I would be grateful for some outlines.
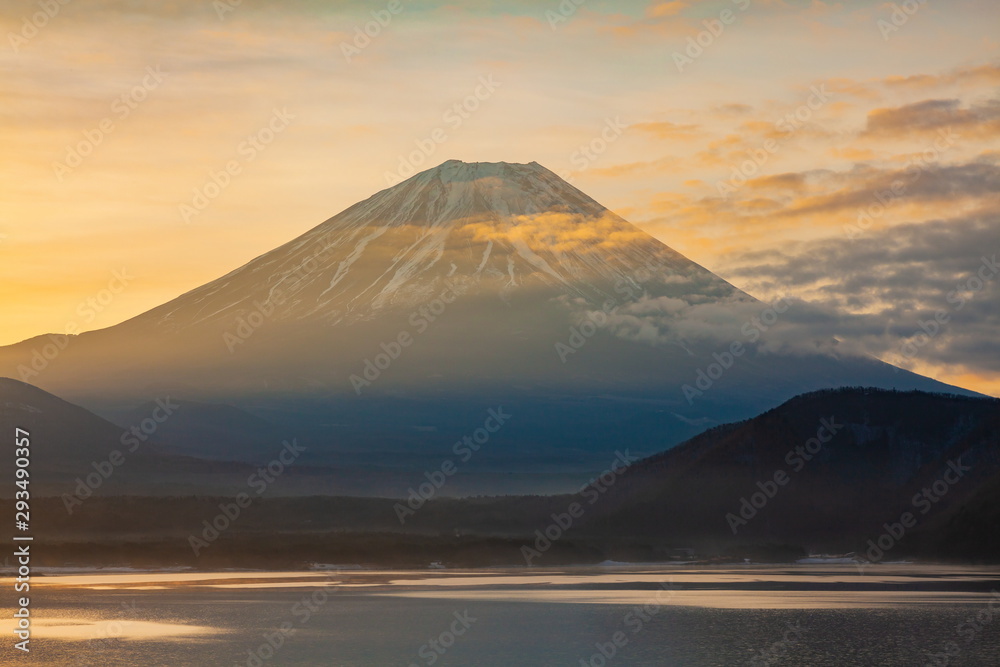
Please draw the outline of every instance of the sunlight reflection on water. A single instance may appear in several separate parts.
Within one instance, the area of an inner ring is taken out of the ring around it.
[[[629,638],[614,664],[645,667],[675,665],[694,667],[745,664],[796,628],[802,629],[784,664],[834,666],[846,664],[917,665],[957,636],[955,629],[970,617],[996,607],[1000,615],[1000,569],[925,565],[887,565],[859,570],[851,565],[737,566],[617,566],[534,570],[518,569],[403,571],[338,570],[290,572],[110,572],[33,577],[33,652],[22,664],[59,667],[253,665],[364,667],[372,665],[428,665],[418,652],[453,624],[457,614],[468,613],[477,622],[435,661],[435,666],[522,667],[581,664],[619,631]],[[962,665],[993,665],[1000,652],[1000,619],[962,647]],[[0,646],[0,665],[17,659],[9,641]],[[649,615],[641,627],[628,625],[639,608]],[[0,629],[11,638],[8,621]]]

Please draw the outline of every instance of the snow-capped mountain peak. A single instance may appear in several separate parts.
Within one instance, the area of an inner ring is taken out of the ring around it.
[[[160,328],[174,329],[216,320],[229,321],[265,304],[277,304],[271,317],[283,320],[320,318],[332,324],[371,318],[387,307],[409,308],[430,299],[447,282],[481,294],[494,294],[504,299],[520,288],[552,290],[552,297],[563,295],[599,303],[619,285],[651,270],[680,284],[672,291],[687,289],[698,294],[736,296],[735,289],[618,216],[538,163],[469,163],[452,159],[363,200],[294,240],[232,272],[140,317]]]

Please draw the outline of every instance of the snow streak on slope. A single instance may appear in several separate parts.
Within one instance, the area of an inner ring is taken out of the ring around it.
[[[320,319],[332,323],[369,319],[385,308],[408,308],[434,297],[449,283],[459,284],[465,293],[493,294],[505,299],[517,289],[547,290],[597,303],[614,294],[615,287],[635,282],[635,274],[653,268],[676,283],[673,292],[719,298],[748,298],[728,284],[646,234],[538,164],[466,163],[453,160],[421,173],[350,208],[289,243],[232,272],[132,321],[172,329],[213,321],[230,321],[255,309],[274,311],[271,317],[281,320]]]

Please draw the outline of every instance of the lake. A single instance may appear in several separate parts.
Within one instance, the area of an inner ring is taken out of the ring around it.
[[[616,565],[552,569],[440,570],[406,571],[333,570],[297,572],[49,572],[31,579],[33,631],[30,656],[15,650],[10,613],[4,613],[3,664],[48,665],[197,665],[465,666],[750,665],[1000,665],[1000,568],[883,563],[861,569],[853,565],[677,565]],[[9,601],[13,584],[9,577],[2,582]]]

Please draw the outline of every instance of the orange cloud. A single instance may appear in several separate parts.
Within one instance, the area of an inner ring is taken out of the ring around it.
[[[864,134],[868,136],[892,136],[903,135],[908,137],[917,132],[934,132],[948,128],[961,132],[973,132],[980,136],[1000,136],[1000,100],[992,100],[962,108],[961,100],[953,99],[938,100],[934,99],[892,108],[878,108],[869,113]]]
[[[783,173],[756,178],[748,181],[747,185],[752,188],[759,189],[766,189],[789,190],[797,192],[802,192],[806,187],[807,183],[805,174],[799,173]]]
[[[544,247],[555,253],[584,253],[618,248],[644,239],[646,235],[640,230],[611,213],[597,219],[559,212],[547,212],[529,216],[517,216],[501,223],[491,222],[469,222],[461,228],[461,233],[470,233],[476,242],[501,241],[513,244],[525,243],[533,248]]]
[[[668,0],[665,2],[655,2],[648,7],[645,12],[646,16],[652,18],[661,18],[675,16],[688,7],[689,3],[679,0]]]
[[[642,174],[673,173],[685,173],[688,169],[687,161],[678,157],[669,156],[657,160],[629,163],[599,168],[591,168],[588,173],[595,176],[614,178],[630,177]]]
[[[835,147],[830,148],[828,152],[832,157],[857,162],[863,162],[875,159],[877,155],[876,152],[870,149],[851,147]]]
[[[994,64],[987,64],[978,66],[958,69],[948,73],[940,75],[921,74],[906,76],[889,76],[882,81],[891,88],[900,89],[908,89],[925,91],[949,85],[972,86],[993,86],[1000,85],[1000,65]]]
[[[825,83],[831,91],[835,94],[849,95],[860,99],[873,101],[881,98],[881,92],[870,82],[863,82],[845,78],[832,78],[825,81]]]
[[[655,135],[659,138],[668,139],[689,139],[697,133],[699,126],[692,124],[683,125],[666,121],[661,122],[653,122],[637,123],[630,126],[632,128]]]

